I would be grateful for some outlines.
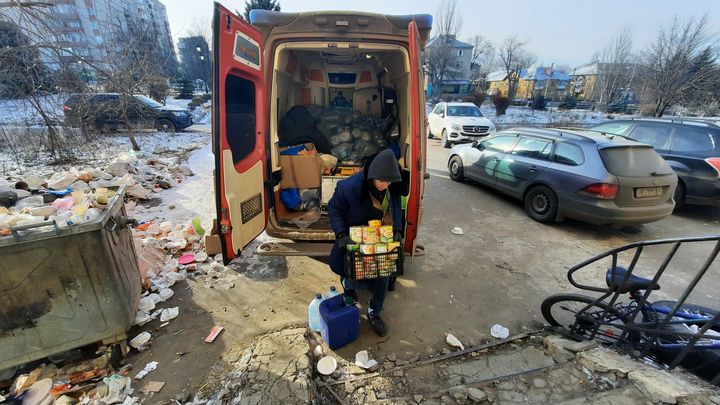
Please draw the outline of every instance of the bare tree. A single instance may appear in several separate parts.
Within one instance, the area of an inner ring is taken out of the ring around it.
[[[491,42],[480,35],[476,35],[467,41],[474,46],[473,47],[470,64],[471,74],[470,81],[476,81],[485,77],[491,71],[495,54],[494,53],[494,48]]]
[[[707,15],[700,18],[690,18],[686,20],[682,20],[676,17],[666,26],[660,29],[655,40],[643,54],[644,65],[645,71],[643,77],[654,107],[653,116],[661,117],[668,107],[679,101],[686,92],[691,91],[696,84],[710,76],[715,72],[711,65],[700,63],[698,59],[706,48],[713,45],[713,39],[709,32],[709,24]]]
[[[599,101],[600,104],[608,104],[617,99],[620,95],[620,89],[629,86],[633,79],[635,68],[632,51],[633,42],[631,29],[627,26],[615,36],[606,46],[602,51],[599,60]]]
[[[423,56],[425,65],[429,72],[434,94],[437,95],[441,93],[442,87],[442,82],[446,79],[454,77],[457,72],[452,68],[456,60],[452,45],[455,40],[462,25],[462,19],[457,11],[457,0],[443,0],[438,10],[436,24],[436,29],[437,35],[426,48]]]
[[[523,48],[527,43],[520,40],[515,36],[511,36],[503,40],[496,46],[496,50],[499,63],[506,74],[506,79],[508,82],[508,99],[513,100],[516,94],[518,86],[521,71],[527,68],[535,62],[535,56]]]

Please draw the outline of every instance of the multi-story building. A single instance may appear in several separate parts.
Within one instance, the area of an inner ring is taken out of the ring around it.
[[[547,67],[532,67],[532,68],[520,70],[517,79],[518,81],[517,90],[514,97],[516,99],[529,100],[539,95],[543,96],[549,100],[557,100],[564,95],[571,78],[567,73]],[[509,83],[507,79],[507,75],[505,71],[498,71],[489,74],[487,78],[490,94],[501,94],[507,96]],[[515,71],[510,73],[514,75]]]
[[[54,0],[49,7],[33,18],[10,7],[6,8],[5,18],[21,27],[33,43],[52,46],[65,52],[50,52],[40,47],[42,57],[49,68],[58,68],[61,63],[67,64],[83,59],[101,66],[108,63],[120,35],[131,35],[138,27],[151,32],[150,36],[158,41],[158,47],[165,55],[166,64],[162,69],[169,75],[175,76],[177,69],[177,62],[165,7],[159,0]],[[0,0],[1,4],[12,0]]]
[[[473,45],[457,40],[454,35],[434,37],[427,42],[426,49],[430,50],[435,47],[449,48],[449,58],[442,82],[440,83],[441,89],[428,89],[428,91],[437,94],[454,94],[461,95],[468,94],[471,89],[471,83],[470,79],[471,73],[471,65]]]
[[[179,54],[181,61],[181,69],[183,76],[191,80],[201,80],[203,89],[207,91],[207,87],[212,76],[211,69],[211,65],[209,47],[207,41],[201,36],[193,36],[189,37],[183,37],[179,38],[178,45]]]

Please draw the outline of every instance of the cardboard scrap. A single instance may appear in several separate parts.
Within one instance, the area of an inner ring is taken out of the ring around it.
[[[206,337],[205,342],[208,343],[212,343],[217,337],[224,329],[222,326],[214,326],[211,330],[210,334]]]
[[[153,381],[148,381],[148,382],[145,386],[140,389],[140,392],[145,393],[159,393],[166,383],[165,382]]]

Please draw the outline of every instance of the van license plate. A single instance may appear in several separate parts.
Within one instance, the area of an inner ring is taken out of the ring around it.
[[[645,187],[643,188],[635,188],[635,198],[648,198],[661,196],[663,193],[663,187]]]

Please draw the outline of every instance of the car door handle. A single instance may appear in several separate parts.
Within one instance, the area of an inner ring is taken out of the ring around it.
[[[529,171],[534,173],[535,171],[536,173],[537,167],[538,166],[533,165],[532,165],[529,167]]]

